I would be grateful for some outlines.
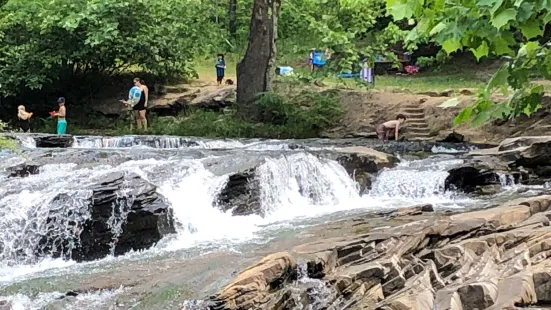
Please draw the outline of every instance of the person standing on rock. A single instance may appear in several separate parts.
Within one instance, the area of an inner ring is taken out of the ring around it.
[[[225,74],[225,70],[226,66],[223,54],[218,54],[218,56],[217,61],[215,66],[216,70],[217,78],[217,83],[218,85],[222,85],[222,82],[224,78]]]
[[[19,125],[22,131],[26,133],[30,132],[30,119],[34,113],[30,112],[26,112],[25,106],[21,105],[19,106],[18,107],[18,114],[17,114],[19,122]]]
[[[134,86],[130,90],[128,100],[123,102],[126,106],[131,106],[135,114],[136,123],[138,130],[142,129],[147,130],[147,125],[146,112],[148,100],[148,89],[146,85],[142,84],[142,80],[140,78],[136,78],[133,80]]]
[[[383,123],[377,126],[376,130],[378,138],[384,142],[388,142],[388,139],[394,130],[395,141],[399,139],[399,130],[406,120],[406,116],[402,114],[398,114],[396,118],[396,120],[391,120]]]
[[[51,113],[52,117],[56,117],[58,119],[57,124],[57,133],[58,135],[62,135],[66,134],[67,125],[66,116],[65,98],[64,97],[60,97],[57,101],[59,108],[58,112],[55,112],[55,111]]]

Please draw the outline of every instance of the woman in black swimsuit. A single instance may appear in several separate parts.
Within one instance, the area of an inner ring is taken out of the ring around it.
[[[138,129],[142,129],[147,130],[147,126],[146,111],[148,103],[148,89],[143,80],[138,78],[133,79],[135,86],[140,87],[141,91],[140,99],[137,104],[133,106],[132,110],[136,111],[136,120]]]

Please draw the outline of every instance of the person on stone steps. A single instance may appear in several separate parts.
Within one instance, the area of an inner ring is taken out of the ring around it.
[[[19,104],[18,109],[18,114],[17,114],[19,122],[19,125],[22,131],[26,133],[30,132],[30,119],[33,115],[33,113],[31,112],[26,112],[25,106]]]
[[[58,119],[57,124],[57,133],[58,135],[62,135],[66,134],[67,125],[66,116],[65,98],[64,97],[60,97],[57,101],[59,108],[58,112],[51,112],[52,117],[56,117]]]
[[[376,129],[377,134],[378,138],[384,142],[388,142],[389,136],[392,134],[393,130],[396,142],[399,138],[399,130],[406,120],[406,116],[402,114],[398,114],[395,120],[390,120],[378,125]]]

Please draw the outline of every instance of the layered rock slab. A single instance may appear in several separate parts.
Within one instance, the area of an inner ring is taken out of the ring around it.
[[[323,281],[332,292],[325,295],[320,309],[417,309],[421,310],[444,309],[456,310],[477,309],[510,309],[548,303],[550,299],[551,275],[551,228],[549,224],[551,196],[541,196],[532,198],[521,199],[496,208],[452,215],[434,214],[434,218],[414,221],[401,225],[376,228],[365,234],[320,241],[295,247],[292,254],[305,261],[309,277]],[[237,289],[239,283],[259,282],[256,277],[248,277],[244,271],[237,279],[216,295],[217,307],[212,309],[291,309],[284,306],[297,303],[297,292],[292,290],[293,277],[287,277],[276,286],[259,294],[247,290],[247,297],[240,299],[234,294],[223,294],[231,288]],[[272,276],[262,278],[259,283],[269,283]],[[283,272],[278,272],[277,277],[281,280]],[[308,296],[313,292],[303,291]]]

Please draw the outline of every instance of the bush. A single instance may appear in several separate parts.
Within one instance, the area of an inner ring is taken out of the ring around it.
[[[16,143],[13,139],[2,136],[0,136],[0,151],[3,150],[15,150],[17,147]],[[0,134],[4,133],[7,129],[7,124],[1,121],[0,122]]]

